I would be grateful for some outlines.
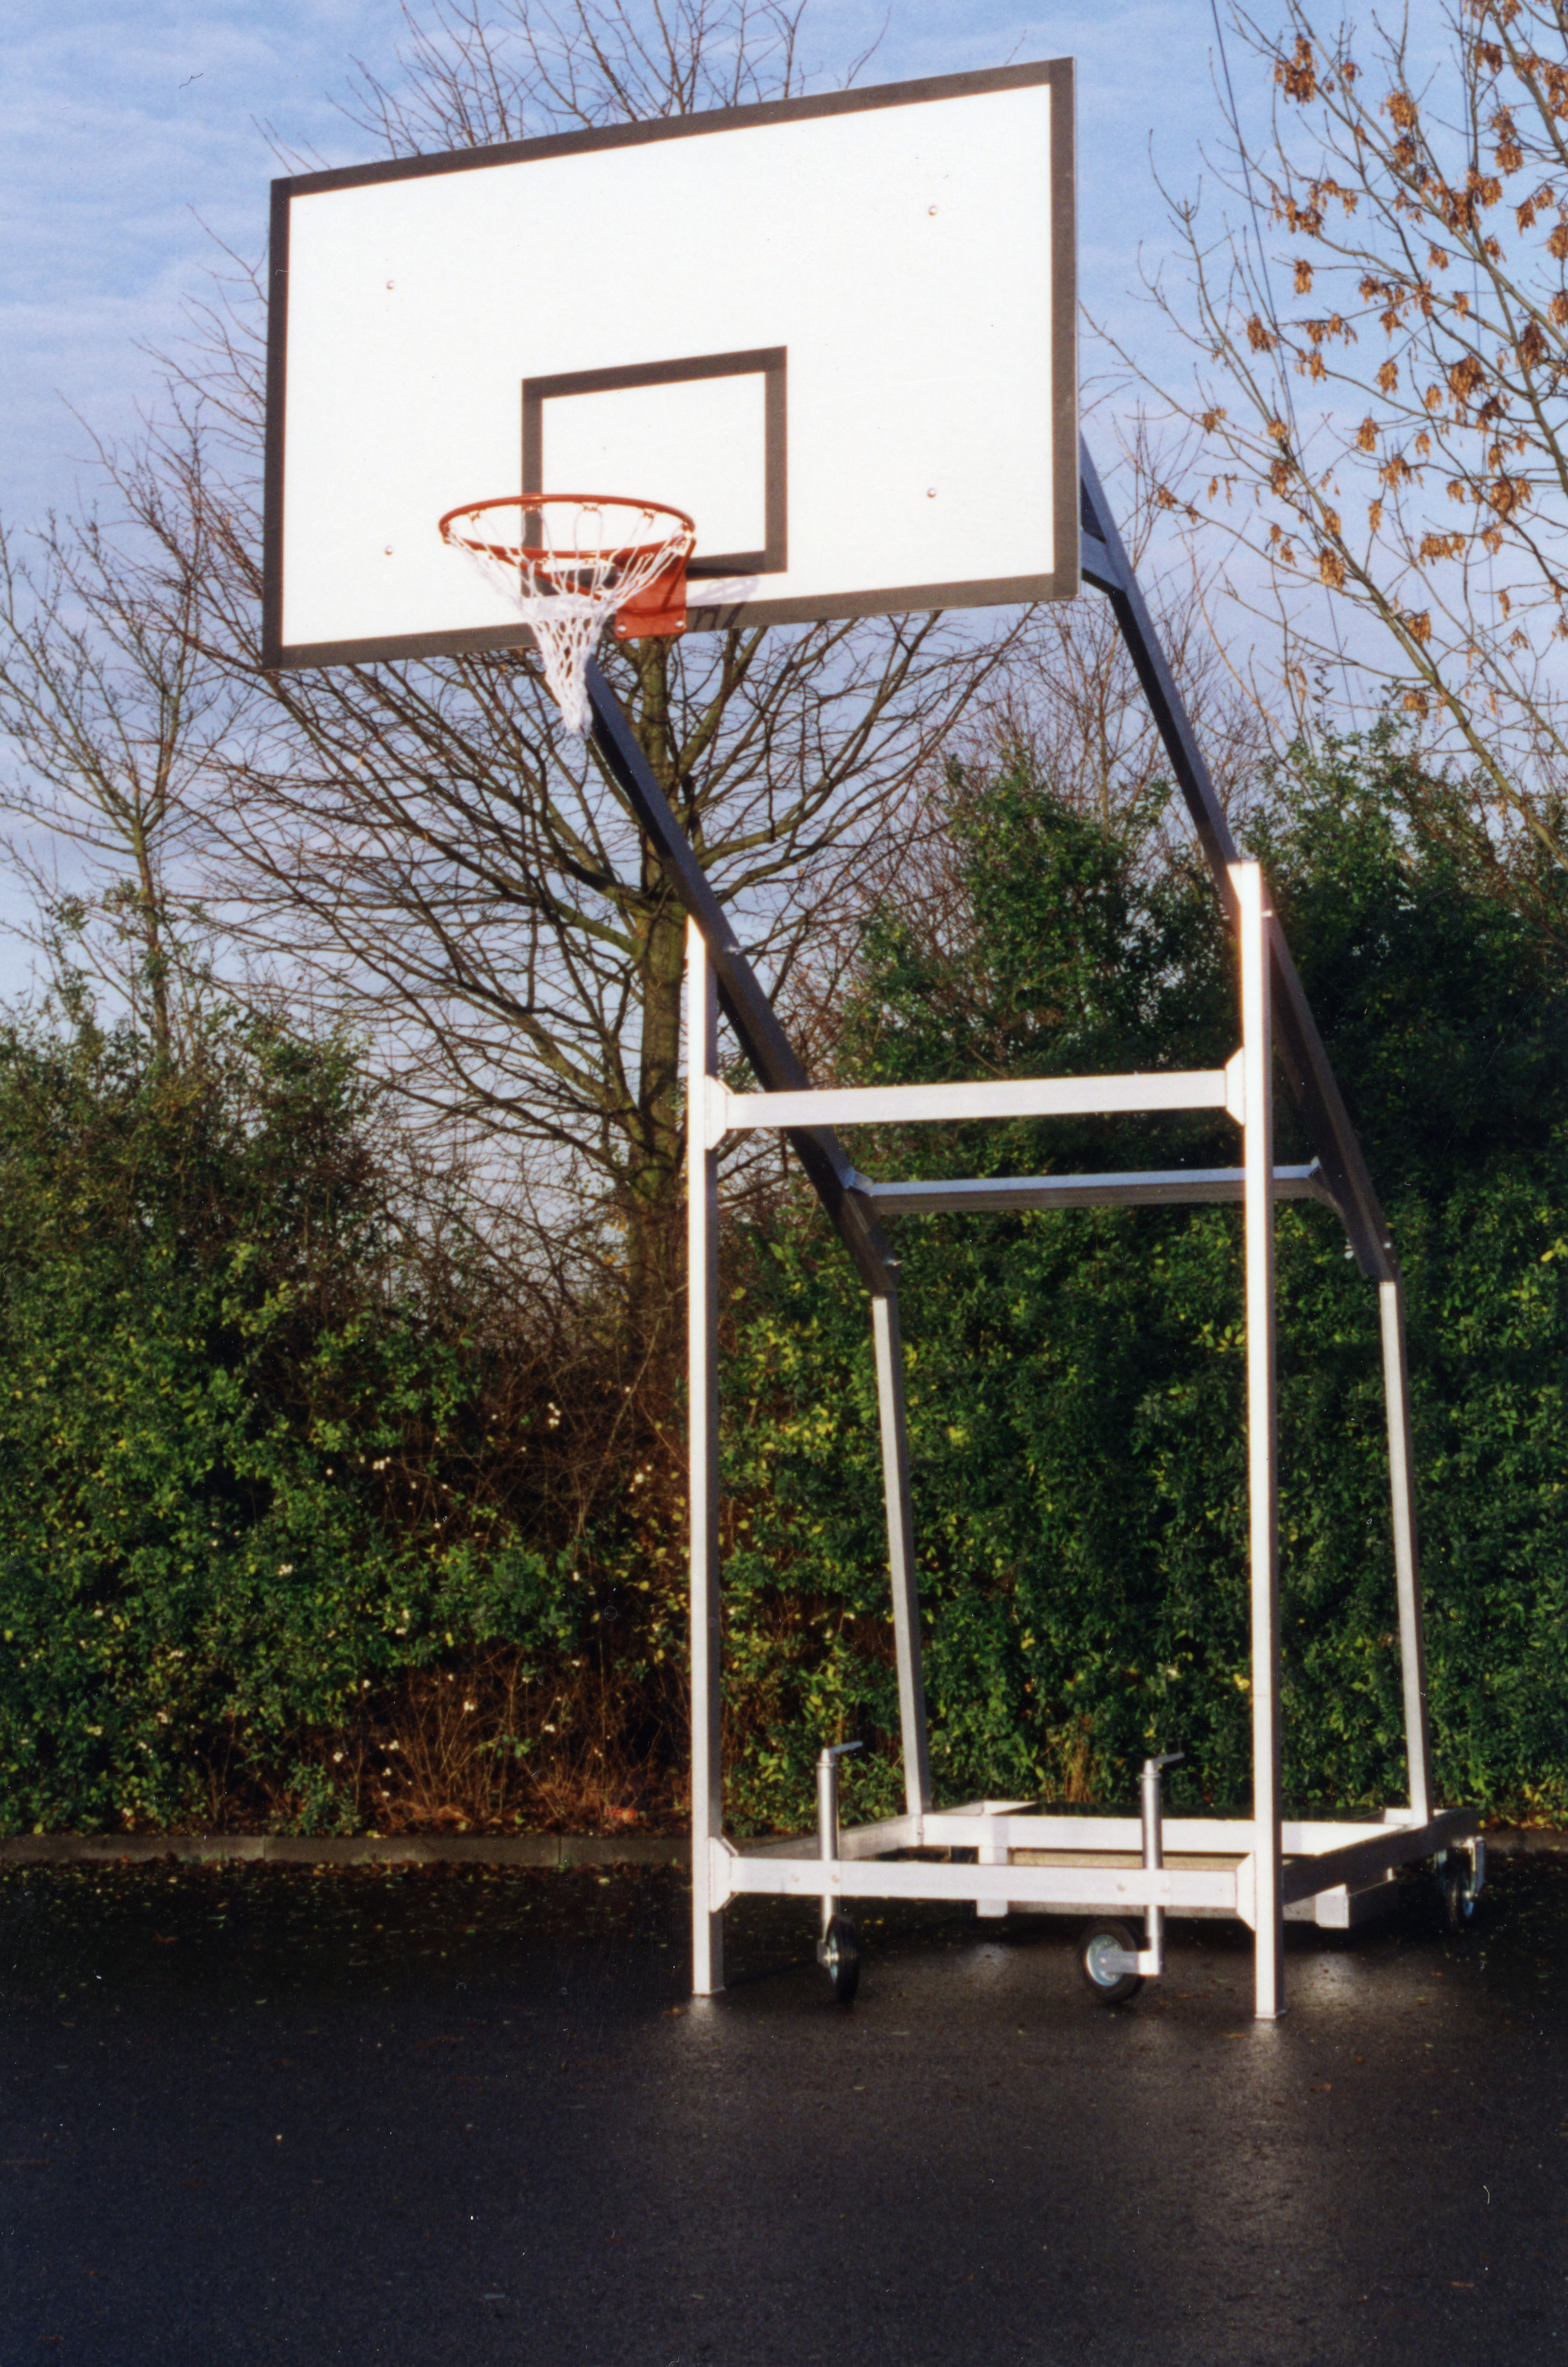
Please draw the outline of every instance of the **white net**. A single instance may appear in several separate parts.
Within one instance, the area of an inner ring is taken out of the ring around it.
[[[585,736],[592,722],[585,679],[588,659],[607,621],[689,554],[695,540],[694,523],[682,513],[661,505],[612,497],[525,495],[454,510],[440,520],[442,538],[465,555],[530,625],[539,647],[548,685],[570,732]]]

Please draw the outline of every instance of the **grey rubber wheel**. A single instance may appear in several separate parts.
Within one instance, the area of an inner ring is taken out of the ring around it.
[[[1459,1937],[1469,1930],[1474,1913],[1476,1899],[1472,1869],[1466,1854],[1458,1852],[1449,1853],[1439,1862],[1437,1875],[1445,1923],[1450,1934]]]
[[[828,1974],[835,1999],[844,2006],[851,2003],[857,1992],[860,1965],[860,1944],[856,1926],[846,1917],[834,1916],[817,1945],[817,1960]]]
[[[1108,2006],[1123,2002],[1135,1996],[1143,1984],[1140,1974],[1113,1971],[1103,1960],[1111,1950],[1137,1954],[1137,1941],[1126,1925],[1114,1921],[1097,1921],[1085,1927],[1078,1942],[1078,1960],[1084,1979],[1098,2001]]]

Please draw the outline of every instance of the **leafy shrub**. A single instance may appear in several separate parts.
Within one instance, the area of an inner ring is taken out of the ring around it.
[[[238,1808],[331,1826],[358,1820],[361,1805],[312,1738],[335,1731],[394,1675],[497,1636],[553,1659],[571,1642],[579,1614],[551,1557],[526,1541],[484,1477],[483,1360],[428,1308],[402,1254],[376,1164],[368,1095],[345,1048],[301,1047],[271,1029],[217,1022],[188,1064],[158,1063],[137,1038],[82,1025],[65,1037],[13,1029],[0,1040],[0,1821],[9,1828],[210,1818]]]
[[[1186,1745],[1172,1796],[1244,1805],[1251,1790],[1240,1211],[1202,1207],[904,1221],[899,1231],[927,1691],[940,1795],[1127,1796],[1145,1750]],[[1412,1339],[1434,1742],[1440,1788],[1491,1808],[1558,1812],[1568,1804],[1568,1546],[1563,1537],[1568,1006],[1553,939],[1497,896],[1484,852],[1431,829],[1432,785],[1391,730],[1328,746],[1281,785],[1257,832],[1258,848],[1404,1257]],[[1062,809],[1022,763],[994,781],[954,781],[960,890],[931,920],[907,892],[871,929],[846,1034],[849,1072],[899,1079],[1214,1064],[1235,1040],[1230,964],[1207,883],[1177,868],[1145,878],[1132,850]],[[738,1815],[785,1823],[809,1815],[808,1766],[817,1738],[853,1731],[880,1745],[855,1774],[861,1806],[889,1809],[900,1795],[874,1396],[865,1312],[818,1220],[800,1213],[735,1241],[735,1345],[726,1368],[734,1532],[726,1566]],[[1375,1290],[1356,1271],[1329,1212],[1298,1203],[1278,1216],[1285,1783],[1301,1804],[1369,1805],[1402,1796],[1403,1728]],[[891,1131],[852,1153],[870,1172],[979,1174],[1234,1161],[1235,1140],[1195,1120]],[[1305,1156],[1282,1095],[1281,1158]]]
[[[266,1821],[312,1829],[431,1821],[577,1824],[682,1804],[685,1761],[684,1485],[670,1404],[640,1405],[638,1373],[605,1309],[555,1306],[523,1322],[507,1280],[456,1227],[439,1258],[400,1221],[376,1104],[349,1050],[218,1016],[178,1067],[89,1022],[0,1036],[0,1828]],[[1568,1030],[1562,883],[1550,869],[1508,896],[1458,799],[1387,731],[1324,748],[1279,785],[1255,837],[1400,1246],[1407,1283],[1437,1773],[1448,1796],[1535,1816],[1567,1810]],[[905,1220],[899,1229],[926,1684],[939,1795],[1125,1798],[1145,1750],[1185,1744],[1172,1798],[1244,1806],[1251,1787],[1239,1211],[1201,1207]],[[727,1231],[724,1363],[726,1718],[730,1812],[746,1827],[810,1820],[812,1758],[824,1735],[875,1746],[845,1770],[851,1813],[894,1807],[902,1795],[875,1398],[866,1305],[821,1220],[802,1198]],[[910,878],[868,933],[844,1027],[844,1073],[895,1080],[1216,1065],[1235,1040],[1233,965],[1207,879],[1106,836],[1019,764],[953,785],[954,877],[924,902]],[[1286,1784],[1300,1803],[1351,1806],[1401,1796],[1402,1716],[1375,1298],[1328,1211],[1297,1203],[1278,1215]],[[1227,1122],[1195,1117],[884,1131],[852,1147],[871,1172],[960,1175],[1233,1162]],[[1280,1157],[1305,1154],[1281,1095]]]

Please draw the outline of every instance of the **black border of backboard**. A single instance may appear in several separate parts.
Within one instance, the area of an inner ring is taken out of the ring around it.
[[[1072,59],[1060,59],[557,135],[530,141],[416,156],[275,180],[271,197],[264,503],[262,663],[268,669],[405,660],[532,646],[530,633],[519,624],[443,634],[381,636],[341,642],[284,645],[280,638],[290,208],[295,197],[750,127],[1047,85],[1051,86],[1050,177],[1052,221],[1052,374],[1047,425],[1055,461],[1054,568],[1049,574],[976,583],[913,584],[815,598],[747,601],[733,611],[691,606],[687,622],[694,629],[805,622],[947,608],[1013,605],[1075,596],[1080,587],[1077,421],[1074,72]]]
[[[543,458],[543,405],[551,399],[714,379],[757,375],[764,377],[764,548],[747,551],[696,555],[687,562],[687,579],[784,572],[788,563],[788,348],[776,346],[533,378],[523,382],[521,483],[525,493],[547,493]]]

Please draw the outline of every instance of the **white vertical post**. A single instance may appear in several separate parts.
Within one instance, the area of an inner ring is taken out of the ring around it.
[[[878,1296],[871,1302],[893,1617],[906,1811],[912,1817],[923,1814],[932,1806],[919,1626],[918,1588],[915,1558],[899,1308],[895,1297]]]
[[[688,921],[687,935],[687,1092],[688,1326],[688,1481],[690,1519],[691,1820],[694,1994],[711,1995],[724,1988],[722,1915],[712,1908],[712,1845],[722,1832],[722,1703],[717,1356],[718,1229],[717,1151],[707,1147],[707,1083],[717,1069],[717,1002],[704,941],[695,923]]]
[[[1272,2019],[1284,2011],[1279,1716],[1276,1362],[1275,1358],[1272,1049],[1268,957],[1269,920],[1261,869],[1251,862],[1229,866],[1238,904],[1244,1105],[1245,1319],[1251,1603],[1256,1909],[1256,2015]]]
[[[1425,1822],[1431,1813],[1423,1617],[1418,1570],[1410,1406],[1402,1285],[1397,1278],[1379,1284],[1385,1387],[1396,1588],[1401,1637],[1403,1686],[1410,1805],[1415,1820]]]

